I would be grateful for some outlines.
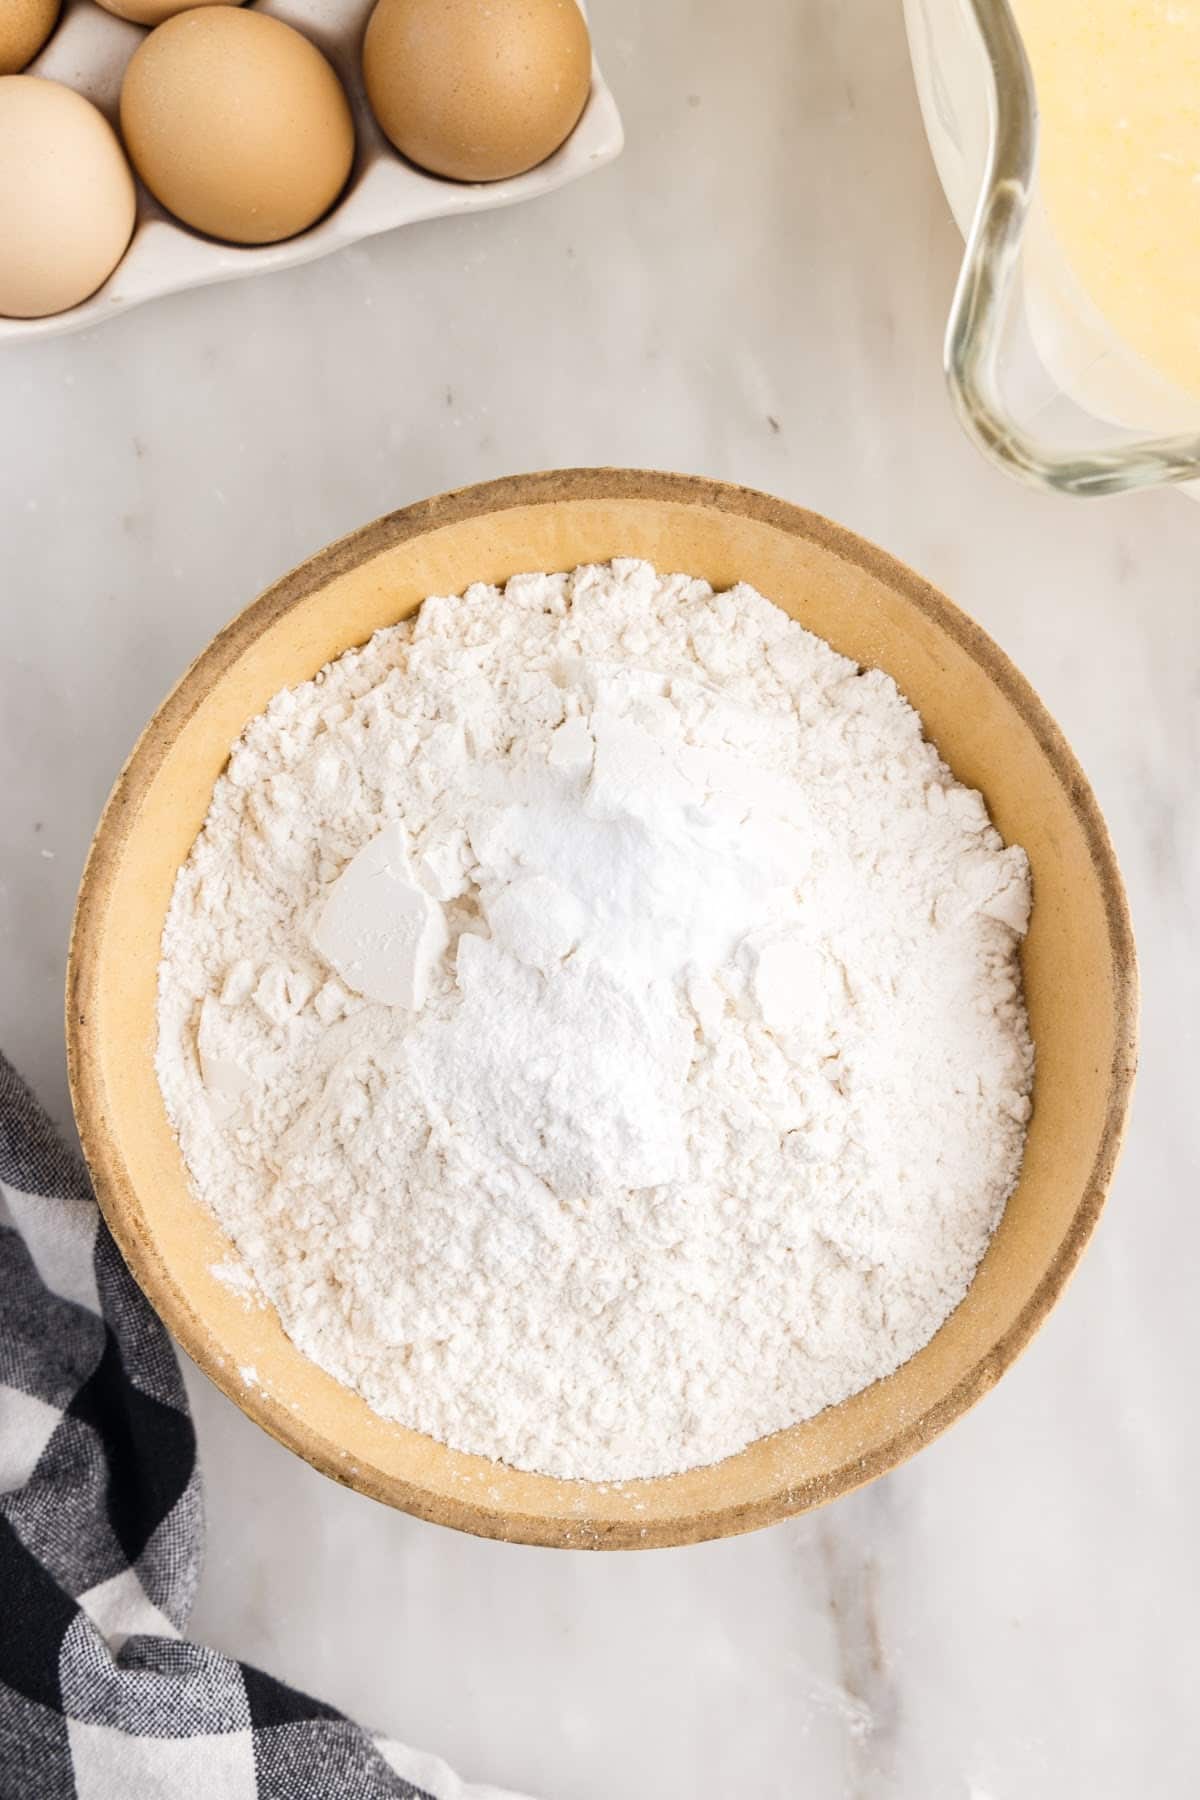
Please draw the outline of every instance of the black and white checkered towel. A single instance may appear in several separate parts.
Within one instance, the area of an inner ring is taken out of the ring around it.
[[[22,1081],[0,1056],[0,1800],[408,1800],[503,1800],[497,1789],[466,1786],[439,1760],[372,1736],[321,1703],[182,1636],[195,1590],[202,1548],[203,1517],[195,1438],[172,1345],[120,1258],[99,1214],[82,1163],[64,1147]]]

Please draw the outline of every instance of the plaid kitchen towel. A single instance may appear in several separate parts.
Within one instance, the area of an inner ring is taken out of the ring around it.
[[[324,1705],[256,1670],[183,1638],[201,1558],[203,1518],[195,1439],[178,1364],[166,1333],[128,1273],[98,1213],[82,1163],[61,1142],[22,1081],[0,1056],[0,1800],[401,1800],[504,1800],[497,1789],[465,1786],[441,1761],[373,1736]]]

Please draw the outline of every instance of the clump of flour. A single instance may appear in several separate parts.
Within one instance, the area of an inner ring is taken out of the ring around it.
[[[382,1412],[458,1448],[560,1476],[612,1480],[674,1472],[714,1460],[886,1376],[923,1345],[962,1298],[1017,1177],[1033,1071],[1016,954],[1030,906],[1025,853],[1002,845],[979,795],[955,782],[889,677],[857,668],[745,585],[724,593],[632,560],[427,599],[418,613],[272,701],[235,745],[203,830],[178,878],[162,941],[158,1076],[192,1179],[297,1346]]]

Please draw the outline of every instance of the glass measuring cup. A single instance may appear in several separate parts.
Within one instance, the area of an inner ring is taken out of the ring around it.
[[[925,126],[941,182],[967,244],[944,339],[944,365],[952,399],[963,427],[979,448],[1012,474],[1045,490],[1089,497],[1200,479],[1200,402],[1170,381],[1120,338],[1079,283],[1054,237],[1037,183],[1038,111],[1032,71],[1008,0],[904,0],[910,51]]]

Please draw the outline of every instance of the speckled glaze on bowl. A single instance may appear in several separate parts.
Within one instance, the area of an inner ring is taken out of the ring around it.
[[[1093,794],[1063,737],[1021,675],[977,626],[893,558],[822,518],[761,494],[695,478],[624,470],[578,470],[517,477],[439,497],[378,520],[316,555],[270,588],[215,639],[152,719],[118,781],[99,825],[82,883],[68,966],[67,1021],[72,1094],[80,1133],[104,1214],[135,1276],[184,1349],[237,1404],[274,1436],[338,1481],[428,1519],[508,1541],[571,1547],[630,1548],[681,1544],[744,1531],[824,1503],[890,1470],[931,1440],[994,1385],[1056,1302],[1096,1223],[1119,1151],[1135,1068],[1137,985],[1134,945],[1118,868]],[[1020,1182],[966,1299],[928,1345],[892,1376],[813,1419],[763,1439],[717,1464],[676,1476],[613,1485],[556,1480],[466,1455],[381,1418],[289,1343],[272,1308],[248,1305],[212,1273],[232,1247],[190,1190],[154,1075],[155,995],[160,935],[175,875],[195,837],[233,740],[273,694],[412,611],[426,594],[619,556],[638,556],[724,584],[745,578],[848,656],[888,671],[922,714],[928,733],[960,779],[981,788],[999,830],[1030,853],[1036,903],[1022,962],[1038,1060],[1032,1120]]]

